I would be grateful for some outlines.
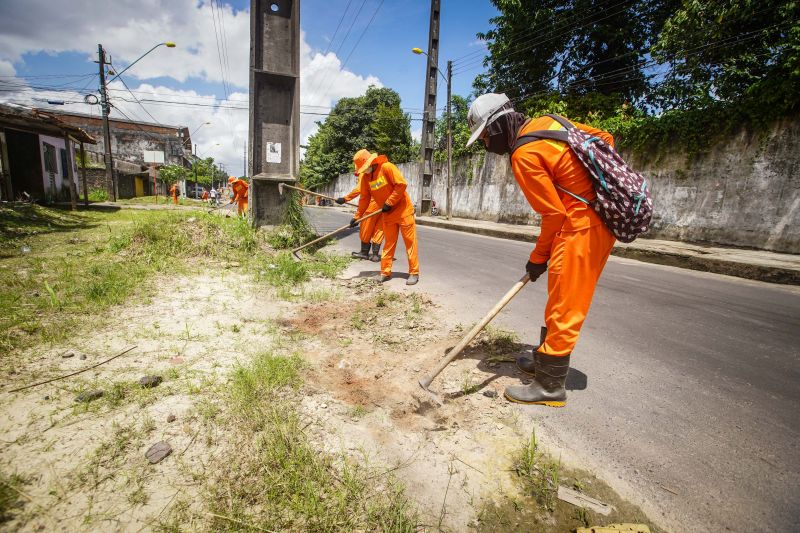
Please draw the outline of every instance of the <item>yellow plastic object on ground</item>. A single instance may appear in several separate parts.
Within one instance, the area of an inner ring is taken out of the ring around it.
[[[577,528],[575,533],[651,533],[649,526],[642,524],[634,524],[624,523],[622,524],[611,524],[604,526],[597,526],[586,528]]]

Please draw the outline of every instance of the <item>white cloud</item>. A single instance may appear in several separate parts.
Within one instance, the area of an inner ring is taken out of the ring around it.
[[[224,26],[230,75],[226,74],[232,84],[241,88],[248,87],[249,39],[242,39],[241,35],[249,35],[249,12],[242,11],[234,13],[230,6],[223,6],[216,18],[210,2],[198,3],[192,0],[116,0],[112,2],[98,2],[87,0],[71,0],[68,4],[59,2],[57,7],[49,0],[4,0],[0,20],[0,58],[18,62],[26,52],[83,52],[95,59],[97,52],[97,43],[102,43],[118,67],[129,64],[154,45],[162,41],[174,41],[177,48],[159,48],[129,71],[130,75],[143,79],[165,76],[181,81],[194,77],[218,83],[222,78],[217,42]]]
[[[13,63],[22,61],[24,53],[77,51],[96,55],[96,45],[86,44],[102,42],[112,56],[116,67],[120,68],[139,57],[150,43],[143,35],[153,36],[154,43],[160,39],[176,41],[177,49],[159,48],[125,74],[129,87],[158,123],[189,127],[191,131],[209,121],[192,136],[200,155],[210,155],[223,162],[232,174],[242,174],[244,144],[248,134],[249,12],[235,12],[226,5],[222,10],[226,32],[232,85],[237,86],[228,97],[137,81],[166,76],[182,83],[191,77],[213,82],[221,81],[210,3],[193,1],[125,0],[98,4],[87,0],[74,0],[54,17],[51,3],[43,0],[6,0],[0,10],[0,75],[11,76],[15,74]],[[383,86],[378,78],[371,75],[361,76],[342,68],[341,60],[333,53],[325,54],[312,50],[301,32],[301,107],[300,132],[302,145],[317,130],[316,124],[338,99],[363,94],[369,85]],[[0,100],[17,102],[36,107],[49,107],[45,100],[75,102],[59,109],[99,114],[99,107],[82,104],[84,94],[97,89],[93,85],[83,93],[31,89],[23,79],[2,78],[21,87],[18,92],[0,92]],[[118,80],[110,84],[112,103],[121,111],[135,120],[153,122]],[[116,110],[111,116],[123,116]],[[229,107],[242,107],[246,109],[225,109]],[[168,101],[172,104],[147,100]]]

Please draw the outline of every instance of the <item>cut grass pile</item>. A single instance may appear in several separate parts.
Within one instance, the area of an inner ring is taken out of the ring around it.
[[[158,275],[185,273],[192,262],[192,270],[209,261],[235,263],[258,279],[263,275],[285,298],[302,296],[304,289],[295,287],[313,276],[334,277],[348,262],[319,252],[308,263],[292,264],[290,259],[270,252],[262,233],[254,230],[245,219],[214,216],[202,211],[145,211],[121,210],[114,212],[85,211],[76,213],[26,204],[0,208],[0,355],[3,367],[14,366],[9,354],[14,350],[42,343],[53,344],[63,342],[80,326],[92,321],[104,310],[155,288],[144,283]]]
[[[380,531],[409,532],[418,530],[418,516],[412,502],[389,474],[374,471],[344,456],[320,452],[305,431],[312,421],[302,420],[295,407],[299,399],[303,362],[299,356],[265,352],[255,356],[251,362],[234,369],[218,403],[224,406],[215,419],[215,423],[226,428],[224,459],[202,479],[203,509],[177,504],[163,529],[178,530],[181,524],[207,520],[207,531],[252,530],[320,532],[327,531]]]

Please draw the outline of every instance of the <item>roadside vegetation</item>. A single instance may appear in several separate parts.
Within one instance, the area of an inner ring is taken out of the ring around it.
[[[304,419],[296,409],[305,364],[298,354],[285,355],[270,351],[257,354],[249,363],[240,365],[232,372],[225,387],[219,389],[217,396],[223,408],[214,419],[214,424],[228,429],[224,438],[225,462],[212,469],[202,481],[203,511],[209,531],[234,530],[309,531],[377,531],[410,532],[417,530],[418,518],[414,505],[399,483],[390,475],[375,471],[344,455],[320,452],[305,430],[314,421]],[[193,521],[189,506],[180,505],[164,525],[165,529],[179,531],[180,525]]]
[[[541,452],[534,436],[513,458],[504,446],[492,475],[512,476],[519,490],[498,492],[489,505],[478,505],[489,449],[466,458],[458,439],[487,432],[515,444],[525,426],[517,411],[483,392],[493,378],[502,375],[509,354],[524,348],[513,332],[490,327],[470,350],[471,358],[485,361],[495,370],[477,371],[469,360],[442,382],[470,370],[461,394],[451,394],[437,412],[415,398],[419,372],[463,331],[441,331],[432,301],[423,294],[395,292],[368,279],[336,279],[351,259],[319,250],[305,254],[300,262],[284,249],[311,237],[288,224],[271,232],[254,231],[245,220],[194,210],[65,211],[26,204],[0,208],[0,353],[5,370],[19,386],[90,365],[66,352],[102,351],[122,338],[140,347],[129,357],[67,380],[9,395],[0,473],[0,520],[17,529],[49,529],[69,515],[67,527],[101,528],[109,523],[168,531],[452,531],[450,524],[467,524],[479,530],[516,531],[540,524],[542,531],[566,531],[577,526],[610,522],[556,500],[556,486],[567,484],[612,504],[627,521],[644,516],[587,473],[573,473]],[[169,441],[173,451],[161,464],[150,464],[144,454],[158,441]],[[413,473],[437,471],[422,494]],[[158,375],[164,381],[151,388],[139,384],[142,373]],[[224,290],[201,290],[231,280]],[[120,327],[120,339],[106,338]],[[41,464],[58,465],[45,472]]]
[[[8,357],[11,351],[42,343],[50,346],[62,342],[83,325],[98,319],[102,311],[125,302],[135,295],[141,297],[161,289],[169,289],[169,276],[180,274],[209,262],[226,265],[236,264],[257,278],[265,280],[282,291],[283,297],[291,297],[291,288],[315,275],[331,277],[347,264],[347,260],[316,252],[311,262],[295,263],[285,255],[276,254],[266,241],[263,233],[254,231],[244,219],[220,217],[200,210],[186,212],[121,210],[112,212],[98,211],[83,211],[76,213],[26,204],[0,208],[0,258],[0,358],[6,368],[14,362]]]

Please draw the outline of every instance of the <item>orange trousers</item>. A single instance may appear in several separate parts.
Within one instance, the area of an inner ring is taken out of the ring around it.
[[[381,273],[384,275],[391,275],[393,259],[397,244],[398,234],[401,233],[405,244],[409,267],[409,275],[419,275],[419,266],[415,219],[413,214],[403,218],[398,222],[383,222],[384,228],[385,244],[381,256]]]
[[[178,197],[177,195],[173,195],[173,201],[176,206],[178,203]]]
[[[244,214],[246,215],[247,210],[248,206],[248,202],[247,198],[245,198],[237,201],[237,214],[240,216]]]
[[[380,244],[384,238],[383,219],[383,215],[379,215],[368,219],[360,223],[360,239],[362,243],[370,242],[376,244]],[[365,213],[364,217],[368,215],[372,213]]]
[[[559,232],[554,239],[548,266],[548,298],[545,310],[545,322],[547,333],[544,344],[539,348],[540,353],[557,356],[569,355],[577,342],[580,330],[589,310],[595,288],[615,242],[613,234],[602,223],[586,229],[570,232]]]

